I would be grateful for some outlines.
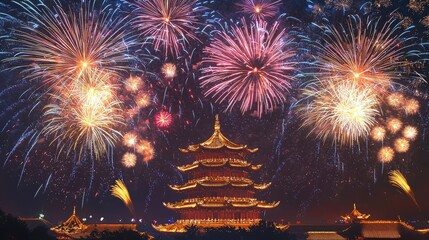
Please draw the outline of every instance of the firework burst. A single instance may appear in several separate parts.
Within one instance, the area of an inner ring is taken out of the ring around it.
[[[165,56],[170,53],[177,57],[182,46],[187,45],[190,40],[197,40],[194,31],[198,22],[196,13],[200,12],[202,9],[196,6],[196,0],[135,0],[133,4],[135,16],[132,22],[136,29],[138,29],[141,33],[148,41],[152,41],[155,49],[157,50],[163,47]]]
[[[346,27],[342,25],[338,28],[328,25],[320,27],[324,30],[324,42],[315,44],[320,53],[315,64],[317,70],[316,75],[320,76],[322,80],[349,81],[355,82],[359,85],[370,87],[378,92],[385,92],[392,83],[392,82],[401,78],[399,72],[402,67],[408,64],[405,57],[409,55],[409,50],[416,45],[411,42],[412,38],[406,37],[409,31],[401,29],[401,23],[392,19],[387,20],[384,24],[380,22],[380,19],[374,21],[368,20],[364,21],[360,18],[356,16],[352,16],[348,19]]]
[[[410,145],[408,140],[404,138],[399,138],[395,140],[394,144],[395,150],[399,153],[404,153],[408,151]]]
[[[82,4],[78,14],[72,11],[66,12],[59,2],[55,1],[54,8],[50,8],[42,2],[36,5],[29,0],[15,2],[23,8],[31,20],[26,26],[15,33],[19,48],[16,49],[17,53],[13,58],[6,59],[6,61],[16,60],[22,61],[23,65],[15,67],[27,74],[29,79],[41,78],[50,89],[57,86],[63,86],[65,80],[73,80],[85,71],[89,71],[98,68],[115,73],[127,70],[126,64],[131,57],[127,54],[128,47],[133,44],[124,30],[126,26],[126,18],[115,18],[108,7],[104,6],[102,11],[95,10],[95,1],[88,1]]]
[[[241,12],[242,12],[247,15],[251,15],[252,20],[265,20],[263,19],[274,17],[279,10],[280,5],[281,7],[282,1],[278,0],[273,1],[267,0],[245,0],[240,3],[237,3],[237,6],[241,8]]]
[[[148,141],[144,140],[140,140],[136,148],[136,151],[143,156],[143,161],[147,162],[153,159],[155,151],[154,150],[152,144]]]
[[[239,105],[242,113],[255,110],[259,118],[264,113],[271,111],[279,105],[285,103],[287,99],[287,93],[291,86],[291,81],[295,80],[291,74],[295,69],[295,63],[291,60],[295,53],[291,46],[292,40],[285,35],[285,30],[278,31],[278,23],[276,23],[268,30],[267,23],[258,21],[254,24],[248,25],[244,19],[242,22],[243,26],[236,26],[232,28],[230,32],[220,32],[212,43],[204,51],[207,55],[203,60],[207,66],[202,69],[203,76],[202,77],[201,85],[205,90],[205,95],[213,97],[217,103],[227,103],[226,111],[230,111],[234,106]]]
[[[123,144],[128,147],[133,147],[137,144],[138,138],[136,134],[132,132],[130,132],[123,135]]]
[[[395,154],[394,150],[390,147],[386,146],[381,148],[378,153],[378,160],[381,162],[387,163],[392,161],[395,155]]]
[[[164,76],[164,77],[169,79],[174,78],[177,74],[176,69],[176,65],[175,65],[172,63],[165,63],[162,67],[162,69],[161,70]]]
[[[172,123],[173,119],[172,115],[168,112],[164,111],[160,111],[155,117],[155,122],[157,126],[161,128],[165,128],[169,127]]]
[[[386,135],[386,131],[384,127],[378,126],[372,129],[370,134],[372,139],[379,142],[383,141]]]
[[[406,126],[403,131],[403,137],[407,139],[413,141],[411,140],[415,140],[418,132],[416,127],[410,126]]]
[[[124,124],[122,114],[121,102],[115,99],[112,92],[117,86],[109,82],[110,76],[108,73],[97,71],[89,71],[80,76],[69,89],[63,89],[62,94],[50,94],[50,103],[44,109],[44,126],[41,133],[52,138],[51,144],[56,143],[59,152],[66,152],[67,156],[72,151],[77,150],[80,156],[87,151],[94,155],[97,159],[106,152],[109,147],[113,147],[120,138],[121,134],[115,127]]]
[[[137,161],[137,156],[135,154],[127,152],[127,153],[124,154],[122,158],[122,165],[127,168],[131,168],[135,166]]]
[[[396,133],[401,129],[403,125],[402,121],[401,121],[397,118],[391,118],[387,120],[387,129],[392,133]]]
[[[317,137],[324,141],[330,137],[335,142],[343,144],[352,145],[356,142],[358,142],[360,138],[365,137],[369,134],[371,129],[376,122],[376,116],[380,115],[377,106],[377,99],[374,93],[368,88],[361,89],[354,82],[344,82],[341,84],[331,84],[325,87],[321,91],[318,87],[307,89],[306,94],[313,100],[299,110],[304,121],[301,126],[311,128],[310,133],[315,133]]]
[[[403,106],[404,110],[407,115],[416,115],[419,110],[420,106],[418,101],[414,99],[408,99],[404,104]]]

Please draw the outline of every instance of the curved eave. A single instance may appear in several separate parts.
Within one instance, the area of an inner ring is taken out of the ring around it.
[[[244,208],[256,208],[269,209],[274,208],[278,206],[280,202],[278,201],[276,202],[271,203],[261,202],[233,202],[229,203],[225,202],[204,202],[182,203],[181,202],[175,203],[163,203],[165,207],[166,207],[172,210],[187,209],[196,208],[200,207],[201,208],[223,208],[227,207]]]
[[[256,189],[260,190],[264,190],[271,186],[271,181],[270,183],[264,184],[255,184],[252,186]]]
[[[197,145],[191,145],[186,148],[179,148],[179,151],[183,153],[194,153],[205,150],[216,150],[220,149],[225,148],[229,150],[238,151],[242,151],[242,152],[247,154],[250,153],[254,153],[258,151],[258,148],[251,149],[246,146],[248,145],[243,145],[239,147],[234,147],[223,145],[224,146],[215,147],[211,147],[200,144],[195,144]]]
[[[196,161],[196,162],[187,165],[177,166],[177,168],[180,172],[184,172],[199,168],[201,165],[207,167],[220,167],[225,166],[228,161],[216,163],[210,163],[212,164],[206,163],[201,163]],[[229,162],[229,165],[232,167],[243,168],[249,168],[254,171],[259,170],[262,166],[262,164],[255,165],[251,165],[251,163],[241,164],[233,163]]]
[[[183,226],[178,226],[175,224],[160,225],[156,225],[152,224],[152,227],[156,230],[160,232],[166,232],[175,233],[173,232],[181,233],[186,232],[186,228]]]

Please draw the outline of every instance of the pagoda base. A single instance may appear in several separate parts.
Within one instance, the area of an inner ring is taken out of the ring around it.
[[[158,225],[152,224],[153,228],[160,232],[182,233],[186,231],[186,227],[195,226],[201,228],[212,228],[229,227],[233,227],[237,229],[240,228],[248,229],[250,226],[259,224],[262,219],[182,219],[170,224]],[[286,230],[288,226],[286,225],[276,225],[277,228],[281,230]]]

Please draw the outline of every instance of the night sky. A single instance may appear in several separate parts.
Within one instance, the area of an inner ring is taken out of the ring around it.
[[[47,91],[41,80],[27,78],[25,73],[12,67],[34,64],[19,59],[2,61],[0,76],[0,208],[4,211],[20,217],[34,217],[43,212],[46,219],[54,223],[65,220],[76,205],[79,218],[93,216],[92,222],[104,216],[106,222],[128,221],[133,217],[123,203],[111,195],[109,190],[115,179],[124,179],[136,209],[136,218],[148,223],[153,221],[164,222],[179,216],[166,208],[161,203],[178,201],[182,197],[170,189],[166,184],[183,184],[187,179],[174,166],[188,164],[193,161],[177,149],[205,141],[213,132],[214,116],[219,114],[223,134],[231,140],[260,150],[246,159],[264,166],[251,177],[257,182],[272,182],[271,187],[257,196],[262,200],[282,202],[276,209],[266,211],[263,218],[280,222],[331,223],[350,211],[354,202],[362,213],[370,213],[372,219],[386,219],[429,220],[429,115],[428,84],[417,84],[405,75],[404,87],[395,89],[406,97],[416,99],[421,107],[416,115],[407,115],[384,108],[383,115],[396,114],[404,123],[418,127],[418,134],[407,152],[396,154],[392,162],[381,164],[376,157],[382,144],[365,138],[352,146],[333,144],[331,139],[324,141],[309,133],[309,128],[301,127],[302,121],[296,110],[302,96],[302,86],[308,79],[310,56],[316,52],[307,40],[320,41],[322,35],[314,28],[314,24],[338,25],[345,22],[349,15],[355,14],[364,19],[368,17],[385,19],[396,9],[395,16],[416,27],[410,30],[415,42],[422,43],[419,51],[428,52],[424,45],[429,40],[429,1],[418,1],[422,8],[416,9],[408,0],[376,1],[393,3],[388,6],[378,5],[371,1],[339,1],[282,0],[274,17],[267,19],[269,24],[277,20],[293,39],[296,51],[293,61],[297,63],[293,72],[295,79],[284,103],[259,118],[255,112],[241,112],[239,105],[226,112],[227,103],[219,103],[204,94],[204,89],[200,85],[202,60],[208,53],[203,51],[214,39],[202,30],[209,25],[212,31],[234,24],[247,15],[241,12],[232,0],[197,1],[203,8],[198,14],[195,35],[199,40],[190,40],[188,45],[178,53],[165,57],[163,51],[156,51],[151,44],[133,46],[127,53],[135,57],[128,64],[133,70],[122,74],[123,78],[144,73],[144,90],[150,94],[151,104],[141,109],[118,128],[121,133],[135,131],[154,146],[154,158],[146,162],[138,155],[137,164],[131,168],[122,167],[121,158],[129,149],[118,140],[106,156],[96,160],[86,155],[79,160],[76,153],[68,155],[58,153],[56,147],[49,144],[50,138],[41,136],[32,148],[31,136],[39,132],[44,123],[43,108],[48,100],[43,94]],[[0,21],[1,59],[8,59],[19,51],[20,41],[14,41],[16,31],[29,21],[19,5],[3,0],[0,5],[1,16]],[[400,170],[407,179],[421,209],[416,207],[408,196],[390,184],[387,175],[390,170]],[[123,1],[106,0],[104,4],[120,9],[115,14],[132,18],[133,6]],[[419,73],[427,80],[429,69],[423,60],[428,56],[423,55],[411,69]],[[166,80],[161,70],[164,63],[175,63],[178,76]],[[160,111],[171,113],[172,125],[161,126],[155,122]],[[117,94],[125,109],[130,109],[131,94],[123,89]],[[79,9],[79,1],[61,0],[64,9]],[[53,1],[45,0],[46,6],[54,6]],[[314,6],[320,7],[321,12],[313,12]],[[131,26],[126,26],[125,31],[134,31]],[[393,142],[393,137],[385,142]]]

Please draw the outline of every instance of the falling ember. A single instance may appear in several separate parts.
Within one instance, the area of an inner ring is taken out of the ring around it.
[[[370,134],[372,139],[376,141],[380,141],[379,142],[384,140],[386,133],[386,132],[385,128],[381,127],[382,126],[377,126],[372,129]]]
[[[169,127],[172,123],[172,119],[173,121],[172,115],[168,112],[164,111],[160,111],[155,117],[155,122],[158,127],[163,128]]]
[[[408,151],[409,147],[410,146],[409,141],[404,138],[399,138],[395,140],[394,145],[396,151],[400,153],[404,153]]]
[[[162,69],[161,70],[164,75],[165,78],[173,78],[175,77],[177,73],[176,72],[176,66],[172,63],[165,63],[162,67]]]
[[[393,149],[390,147],[383,147],[379,150],[378,155],[378,159],[380,162],[384,162],[387,163],[392,161],[395,153]]]
[[[135,166],[137,161],[137,158],[135,154],[131,153],[128,153],[128,152],[124,154],[122,158],[122,165],[127,168],[130,168]]]
[[[130,76],[127,80],[126,78],[125,84],[126,90],[130,92],[135,92],[141,89],[143,85],[143,82],[141,78],[136,76]]]
[[[387,101],[388,105],[394,108],[398,108],[402,106],[404,104],[405,100],[404,96],[402,94],[398,93],[392,93],[387,97]]]
[[[395,118],[392,118],[387,121],[387,128],[391,133],[395,133],[399,131],[402,128],[403,124],[399,119]]]
[[[403,137],[405,137],[407,139],[411,140],[415,140],[416,137],[418,132],[416,127],[410,126],[406,126],[403,131]]]
[[[135,215],[134,208],[134,206],[127,188],[125,184],[122,180],[116,180],[114,185],[111,186],[111,192],[112,196],[116,197],[122,201],[128,208],[130,210],[131,214]]]
[[[123,144],[128,147],[134,147],[136,144],[138,139],[136,134],[131,132],[124,134],[123,139]]]
[[[418,101],[414,99],[408,99],[405,103],[403,107],[406,114],[412,115],[416,114],[419,110],[420,106]]]

